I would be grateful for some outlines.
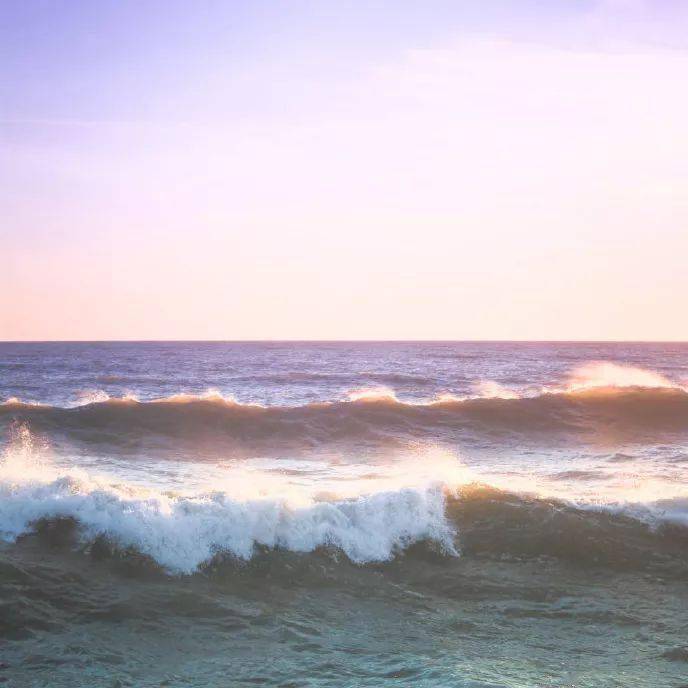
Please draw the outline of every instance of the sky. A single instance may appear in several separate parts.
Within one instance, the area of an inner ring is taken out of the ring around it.
[[[688,340],[688,3],[681,0],[376,0],[370,1],[0,0],[0,340],[219,339],[383,339]]]

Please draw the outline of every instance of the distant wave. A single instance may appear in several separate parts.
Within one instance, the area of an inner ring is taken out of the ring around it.
[[[110,444],[126,450],[147,443],[174,441],[180,449],[192,447],[201,454],[206,450],[221,449],[237,455],[278,448],[296,450],[317,448],[328,444],[351,443],[389,446],[416,440],[453,441],[467,436],[498,437],[507,434],[544,439],[565,435],[590,436],[599,441],[617,441],[650,436],[658,442],[664,434],[688,433],[688,393],[680,387],[624,387],[587,388],[571,391],[547,392],[532,397],[502,398],[457,398],[448,396],[422,403],[409,403],[398,400],[392,391],[383,389],[365,390],[352,393],[349,400],[315,403],[302,406],[266,406],[243,404],[215,393],[202,396],[181,394],[153,401],[140,402],[132,398],[114,398],[70,408],[24,403],[13,398],[0,405],[0,424],[17,420],[29,423],[33,431],[76,441]]]

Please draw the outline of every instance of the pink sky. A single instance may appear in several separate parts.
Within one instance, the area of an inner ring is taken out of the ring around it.
[[[479,12],[469,3],[429,3],[437,11],[413,13],[414,3],[388,3],[386,12],[351,8],[330,16],[297,2],[291,12],[271,3],[262,14],[242,2],[218,7],[121,3],[121,9],[51,17],[39,8],[7,18],[10,80],[0,95],[1,203],[0,339],[688,339],[688,88],[688,15],[675,2],[617,2],[552,3],[546,12],[536,3],[487,2]]]

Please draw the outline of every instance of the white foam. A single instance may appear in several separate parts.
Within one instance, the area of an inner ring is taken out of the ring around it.
[[[454,531],[445,517],[444,482],[425,480],[418,486],[401,486],[391,478],[368,487],[376,492],[329,499],[311,490],[291,492],[288,484],[275,475],[259,485],[258,476],[229,470],[222,490],[179,495],[104,479],[77,469],[61,471],[49,463],[26,428],[20,425],[0,464],[0,538],[11,541],[32,531],[37,521],[45,519],[71,518],[77,521],[86,542],[103,535],[123,548],[134,548],[174,573],[190,573],[221,551],[248,560],[257,545],[308,553],[323,545],[339,548],[355,563],[389,560],[398,550],[422,539],[437,541],[447,552],[454,553]],[[355,481],[362,488],[365,481]]]
[[[630,387],[659,388],[681,388],[665,376],[655,371],[649,370],[643,368],[603,361],[594,361],[577,368],[570,374],[567,386],[567,391],[578,392],[603,387],[617,388]]]
[[[98,389],[86,389],[77,391],[77,398],[70,406],[75,407],[84,406],[92,404],[106,402],[110,400],[110,396],[102,390]]]
[[[173,572],[190,573],[220,551],[245,559],[252,557],[255,545],[284,548],[298,552],[310,552],[321,546],[333,546],[341,549],[353,561],[362,563],[390,559],[398,549],[420,540],[429,539],[437,541],[448,551],[453,551],[453,532],[444,515],[444,495],[440,484],[420,489],[408,488],[345,500],[293,506],[286,499],[268,498],[240,501],[220,492],[190,497],[174,496],[99,483],[83,475],[64,475],[44,484],[37,480],[0,482],[0,537],[10,541],[31,531],[34,523],[42,519],[72,518],[78,521],[85,539],[106,536],[122,547],[133,547]]]

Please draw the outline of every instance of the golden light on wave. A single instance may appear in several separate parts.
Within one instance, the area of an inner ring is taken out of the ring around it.
[[[567,390],[572,392],[598,388],[638,387],[653,388],[673,388],[678,386],[666,377],[657,372],[637,367],[607,362],[592,362],[575,369],[571,374],[567,383]]]
[[[362,388],[348,392],[347,396],[347,400],[351,402],[366,401],[384,401],[399,402],[394,390],[387,387],[373,387],[371,388]]]

